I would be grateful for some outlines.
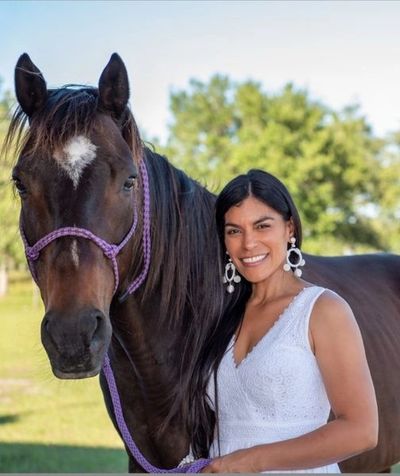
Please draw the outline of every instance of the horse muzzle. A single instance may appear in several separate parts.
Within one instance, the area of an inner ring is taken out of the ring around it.
[[[44,316],[41,327],[42,342],[48,355],[54,375],[61,379],[78,379],[92,377],[99,374],[104,357],[110,342],[112,331],[109,319],[104,313],[97,309],[84,309],[73,313],[69,312],[49,310]]]

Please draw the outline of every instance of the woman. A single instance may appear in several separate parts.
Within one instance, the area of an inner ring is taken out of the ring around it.
[[[304,263],[300,250],[302,236],[299,215],[286,187],[270,174],[252,169],[248,174],[237,177],[226,186],[217,199],[216,218],[225,261],[225,284],[230,295],[224,313],[216,330],[210,337],[192,379],[191,390],[192,404],[188,411],[193,453],[197,457],[208,456],[214,459],[203,472],[340,472],[337,462],[374,447],[377,443],[378,421],[375,395],[359,329],[349,305],[335,293],[302,280],[300,268]],[[327,423],[331,408],[336,418]],[[216,423],[210,416],[209,407],[214,412]]]

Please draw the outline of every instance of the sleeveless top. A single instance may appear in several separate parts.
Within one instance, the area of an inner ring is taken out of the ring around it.
[[[294,438],[310,432],[326,424],[330,413],[330,405],[316,359],[311,349],[308,336],[310,315],[315,302],[325,289],[317,286],[313,286],[302,289],[281,314],[270,329],[236,367],[234,359],[234,335],[222,359],[217,373],[219,425],[219,445],[217,434],[209,450],[210,458],[224,455],[240,449]],[[338,464],[331,464],[323,467],[285,471],[267,471],[283,473],[340,473]],[[208,384],[207,392],[211,407],[215,410],[214,379],[212,375]]]

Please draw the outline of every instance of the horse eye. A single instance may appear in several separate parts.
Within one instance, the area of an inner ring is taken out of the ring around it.
[[[130,176],[126,182],[124,184],[124,190],[128,191],[132,189],[135,183],[135,181],[136,177],[132,176]]]
[[[26,195],[27,191],[27,190],[19,179],[15,177],[12,178],[16,189],[20,196],[22,196]]]

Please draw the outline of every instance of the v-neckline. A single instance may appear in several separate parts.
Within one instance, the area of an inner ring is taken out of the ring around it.
[[[288,312],[292,307],[297,300],[303,293],[307,289],[315,286],[305,286],[296,294],[284,309],[279,315],[270,328],[262,336],[256,343],[247,353],[241,360],[238,364],[236,361],[235,356],[236,332],[232,335],[229,352],[231,353],[231,357],[233,365],[236,370],[240,369],[243,363],[248,360],[250,356],[271,333],[271,332]]]

